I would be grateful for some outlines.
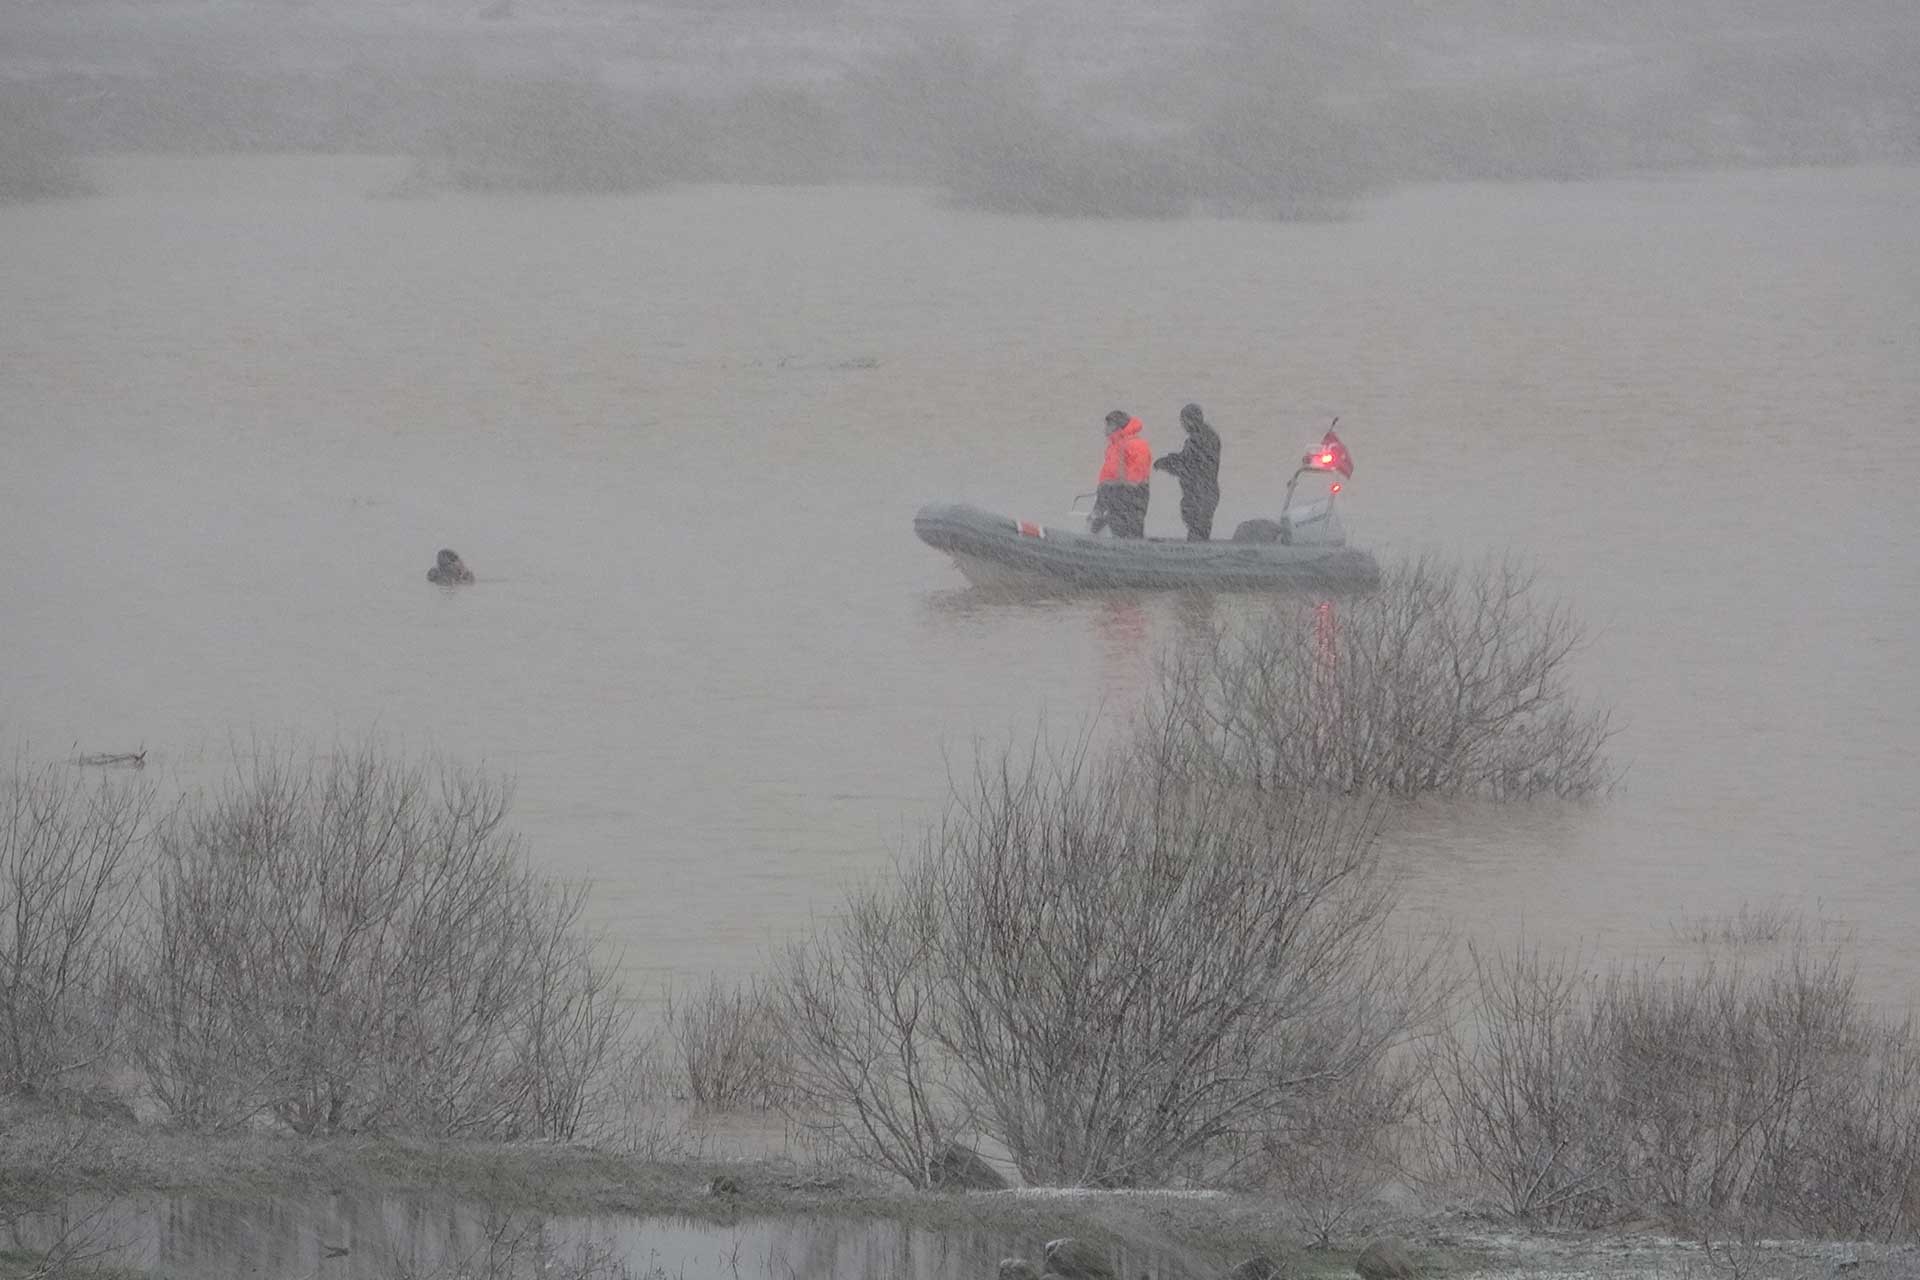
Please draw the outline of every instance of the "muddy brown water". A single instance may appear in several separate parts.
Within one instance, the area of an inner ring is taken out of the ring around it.
[[[1390,840],[1418,910],[1484,936],[1577,939],[1607,955],[1674,947],[1675,919],[1773,902],[1846,923],[1876,995],[1904,1002],[1920,969],[1914,760],[1920,756],[1920,259],[1912,237],[1920,170],[1739,172],[1584,183],[1428,186],[1387,193],[1343,223],[1033,221],[955,211],[913,190],[713,188],[623,197],[383,198],[400,161],[296,157],[108,160],[98,199],[0,209],[0,656],[0,746],[42,755],[147,749],[153,776],[193,785],[218,773],[233,742],[379,737],[514,774],[517,822],[543,868],[598,882],[590,910],[623,947],[636,985],[749,968],[918,832],[971,743],[1125,711],[1157,647],[1182,635],[1182,604],[1153,596],[1005,603],[977,595],[909,530],[918,504],[953,497],[1048,521],[1092,484],[1104,412],[1125,406],[1170,450],[1180,404],[1200,400],[1226,439],[1221,526],[1272,509],[1291,462],[1337,413],[1358,467],[1345,500],[1354,537],[1382,551],[1522,552],[1595,628],[1576,683],[1618,713],[1619,792],[1591,806],[1418,805]],[[437,547],[457,548],[480,582],[449,593],[423,580]],[[1158,484],[1149,527],[1177,529],[1174,487]]]

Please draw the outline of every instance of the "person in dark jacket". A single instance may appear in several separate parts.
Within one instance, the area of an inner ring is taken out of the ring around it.
[[[1158,458],[1153,464],[1155,469],[1167,471],[1179,480],[1182,491],[1180,513],[1187,528],[1189,542],[1210,540],[1211,524],[1219,499],[1218,477],[1222,442],[1218,434],[1204,419],[1201,406],[1191,402],[1180,411],[1180,421],[1188,436],[1182,450]]]

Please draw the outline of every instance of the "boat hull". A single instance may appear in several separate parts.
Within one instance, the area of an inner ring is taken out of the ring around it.
[[[1247,591],[1308,589],[1361,591],[1378,585],[1379,565],[1368,551],[1342,546],[1104,538],[1012,519],[963,504],[935,504],[922,508],[915,516],[915,532],[923,542],[948,554],[968,580],[979,586],[1066,589],[1137,589]]]

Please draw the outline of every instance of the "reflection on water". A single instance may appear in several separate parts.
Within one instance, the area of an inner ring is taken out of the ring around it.
[[[1015,1255],[1039,1258],[1047,1234],[1014,1235],[988,1230],[926,1230],[878,1220],[829,1217],[742,1217],[701,1221],[683,1218],[548,1217],[494,1212],[442,1198],[333,1196],[303,1200],[151,1197],[109,1202],[73,1202],[61,1213],[22,1220],[15,1229],[15,1244],[40,1248],[75,1229],[110,1249],[114,1262],[178,1280],[538,1280],[557,1275],[584,1280],[898,1280],[976,1280],[994,1275],[998,1259]],[[1206,1269],[1178,1251],[1122,1241],[1110,1250],[1123,1275],[1174,1280]]]

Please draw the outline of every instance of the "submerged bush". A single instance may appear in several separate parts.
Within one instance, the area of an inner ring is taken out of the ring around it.
[[[1375,857],[1371,814],[1324,798],[1248,790],[1212,778],[1139,771],[1128,760],[1036,754],[984,760],[914,864],[854,895],[843,918],[784,958],[779,985],[796,1063],[797,1112],[916,1185],[930,1185],[943,1145],[961,1128],[977,1127],[1004,1144],[1029,1182],[1117,1186],[1148,1184],[1178,1175],[1231,1178],[1294,1110],[1377,1067],[1388,1048],[1406,1036],[1431,988],[1426,961],[1397,945],[1389,929],[1395,889]]]
[[[1491,560],[1464,569],[1422,557],[1389,567],[1377,592],[1313,604],[1282,604],[1256,626],[1171,655],[1163,665],[1159,695],[1148,713],[1148,740],[1178,739],[1178,764],[1192,774],[1218,773],[1266,789],[1325,787],[1408,796],[1431,793],[1509,799],[1537,796],[1588,797],[1605,789],[1612,779],[1602,750],[1611,733],[1607,713],[1579,705],[1565,680],[1584,633],[1565,604],[1539,598],[1531,574],[1512,560]]]
[[[664,1030],[674,1049],[684,1095],[702,1110],[766,1110],[777,1106],[784,1095],[791,1070],[778,1010],[771,994],[758,981],[729,982],[715,976],[688,998],[667,1000]]]
[[[326,759],[263,755],[244,762],[222,790],[185,807],[159,834],[151,918],[146,921],[132,982],[142,1020],[134,1055],[158,1104],[177,1122],[230,1125],[264,1112],[305,1135],[370,1130],[507,1138],[573,1136],[595,1079],[628,1020],[608,969],[579,927],[582,891],[556,888],[535,876],[505,825],[506,789],[469,773],[398,761],[370,749]]]

